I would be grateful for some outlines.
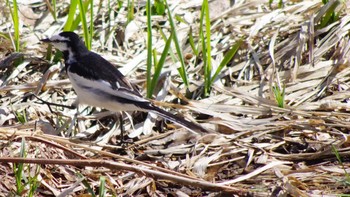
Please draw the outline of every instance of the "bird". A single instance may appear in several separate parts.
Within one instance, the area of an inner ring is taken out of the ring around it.
[[[195,123],[186,120],[167,111],[162,109],[154,104],[151,100],[147,99],[141,95],[136,86],[129,81],[114,65],[100,55],[92,51],[88,50],[84,43],[76,33],[69,31],[65,31],[48,38],[40,40],[45,43],[49,43],[54,47],[62,52],[65,65],[65,70],[71,83],[73,88],[77,95],[77,104],[84,104],[109,110],[113,112],[134,111],[151,112],[185,128],[196,134],[208,133],[208,130]]]

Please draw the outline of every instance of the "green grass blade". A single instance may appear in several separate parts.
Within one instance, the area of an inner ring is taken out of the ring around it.
[[[194,40],[193,36],[192,27],[190,27],[189,38],[189,43],[195,55],[198,56],[199,53],[196,47],[195,46]]]
[[[171,46],[169,52],[169,53],[171,57],[171,58],[175,63],[177,60],[174,53],[173,52]],[[159,27],[159,32],[161,35],[165,43],[167,42],[167,38],[162,29],[160,28]]]
[[[16,52],[19,52],[20,50],[19,29],[19,22],[18,9],[17,0],[13,0],[13,9],[11,9],[11,6],[9,0],[7,0],[7,4],[9,8],[11,16],[13,21],[14,29],[14,47]]]
[[[157,54],[157,50],[155,49],[152,50],[153,59],[153,63],[155,66],[156,68],[157,63],[158,65]]]
[[[57,3],[56,0],[54,0],[52,1],[53,7],[53,16],[55,21],[57,21],[57,6],[56,8]]]
[[[77,15],[73,22],[72,27],[72,31],[78,28],[80,24],[81,20],[80,11],[78,17]],[[83,3],[84,7],[84,11],[87,11],[90,3],[90,1],[88,0]],[[85,13],[84,18],[86,14],[87,13]]]
[[[73,28],[73,24],[75,16],[75,12],[77,7],[78,1],[76,0],[71,0],[70,3],[69,11],[67,20],[64,27],[64,31],[71,31],[75,30]]]
[[[204,8],[202,5],[201,11],[199,25],[200,25],[199,30],[199,39],[197,49],[199,50],[201,45],[202,49],[202,54],[203,53],[205,53],[205,49],[204,51],[203,48],[206,47],[202,44],[204,43],[203,41],[205,40],[204,35],[203,28],[204,12]],[[203,55],[203,58],[207,57]]]
[[[35,173],[33,177],[30,176],[29,179],[29,190],[28,197],[32,197],[35,196],[35,191],[36,193],[37,189],[39,186],[40,185],[38,180],[38,176],[40,173],[40,165],[36,165]],[[28,173],[30,174],[30,169]]]
[[[208,96],[210,91],[211,83],[211,73],[212,69],[211,60],[211,49],[210,40],[211,42],[210,33],[210,26],[211,28],[210,22],[209,7],[208,0],[203,0],[200,21],[200,37],[202,45],[203,60],[204,66],[204,96]],[[203,27],[204,17],[205,19],[205,25],[206,33],[204,37]]]
[[[93,15],[94,17],[93,13],[94,3],[93,5],[93,0],[90,0],[90,30],[89,34],[90,48],[91,50],[92,45],[93,33],[94,31],[93,32],[94,28],[94,24]]]
[[[83,0],[79,0],[79,12],[80,18],[82,22],[83,29],[84,35],[85,44],[88,49],[91,50],[91,42],[92,44],[90,37],[89,30],[87,25],[86,14],[86,8],[85,8]],[[91,1],[93,0],[88,0]],[[90,33],[92,33],[91,31]]]
[[[23,185],[22,183],[24,168],[24,164],[22,163],[17,164],[19,165],[13,164],[14,167],[13,168],[15,176],[15,180],[16,184],[17,194],[21,195],[23,190],[25,189],[24,183]],[[25,138],[23,136],[22,138],[20,150],[20,156],[21,158],[25,158],[26,156],[25,142]]]
[[[127,23],[128,25],[130,21],[131,22],[134,18],[134,0],[128,0],[127,9],[128,10],[127,15]]]
[[[106,195],[106,186],[105,188],[106,182],[106,178],[102,176],[100,178],[99,193],[99,197],[105,197]]]
[[[198,48],[198,50],[201,44],[202,54],[203,54],[202,56],[203,64],[206,68],[207,61],[206,50],[205,38],[203,30],[203,24],[205,12],[204,9],[205,9],[204,6],[202,6],[200,18],[199,36]],[[206,95],[206,86],[205,84],[204,91],[204,95]]]
[[[209,5],[208,0],[204,0],[205,8],[205,13],[206,31],[206,50],[207,62],[205,70],[205,86],[206,84],[205,91],[206,95],[208,95],[210,91],[211,83],[211,73],[212,69],[211,56],[211,33],[210,29],[211,27],[209,11]]]
[[[81,178],[81,183],[84,185],[87,190],[91,195],[92,197],[96,197],[96,195],[92,188],[87,180],[82,174],[78,172],[77,174],[76,172],[76,178],[77,176],[80,180]]]
[[[154,6],[153,13],[156,13],[158,15],[163,15],[165,12],[165,6],[163,0],[154,0]]]
[[[175,14],[175,18],[178,22],[183,23],[188,25],[190,24],[186,22],[183,18],[184,17],[179,16],[181,15]]]
[[[27,121],[26,115],[26,111],[24,108],[21,112],[17,111],[16,110],[15,115],[17,119],[20,123],[25,124]]]
[[[185,63],[182,51],[180,47],[180,45],[177,37],[176,30],[172,15],[171,16],[171,12],[167,2],[167,0],[164,0],[165,4],[166,4],[167,12],[169,20],[171,32],[173,32],[173,39],[178,57],[181,64],[181,66],[178,70],[181,77],[183,81],[187,88],[189,84],[185,67]]]
[[[346,182],[349,183],[350,181],[350,176],[348,172],[347,172],[343,163],[340,155],[336,147],[332,144],[332,151],[335,155],[341,167],[343,168],[346,179]]]
[[[151,1],[149,0],[147,0],[146,6],[147,20],[147,70],[146,74],[147,86],[147,98],[151,98],[152,97],[151,80],[152,60],[152,32],[151,13]]]
[[[324,6],[327,6],[328,3],[333,3],[329,7],[327,11],[322,18],[321,21],[320,27],[322,28],[325,27],[330,24],[334,22],[339,19],[339,14],[335,12],[336,9],[340,3],[340,1],[328,2],[330,1],[324,1],[326,2]]]
[[[277,103],[278,107],[283,108],[285,108],[285,88],[284,86],[281,92],[281,88],[279,86],[275,85],[273,88],[273,92]]]
[[[152,92],[152,94],[154,90],[158,81],[161,71],[163,67],[170,48],[173,34],[172,32],[171,34],[166,42],[165,46],[162,53],[161,57],[155,67],[155,71],[152,80],[151,88]]]
[[[228,64],[234,56],[243,42],[243,40],[241,39],[237,41],[232,47],[225,55],[223,59],[218,67],[215,72],[211,79],[210,85],[212,85],[224,67],[224,66]]]

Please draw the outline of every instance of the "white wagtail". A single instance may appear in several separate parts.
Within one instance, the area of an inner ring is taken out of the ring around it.
[[[60,34],[52,36],[51,38],[40,40],[51,44],[63,53],[65,62],[65,69],[76,93],[78,97],[78,103],[80,103],[102,108],[115,112],[128,111],[138,111],[151,112],[180,125],[194,132],[208,132],[207,130],[196,124],[174,115],[154,105],[151,101],[144,98],[139,92],[118,69],[105,59],[98,54],[88,50],[83,42],[75,32],[61,32]]]

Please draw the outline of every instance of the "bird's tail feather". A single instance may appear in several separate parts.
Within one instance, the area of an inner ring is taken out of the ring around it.
[[[188,121],[181,117],[176,116],[162,109],[155,106],[151,106],[151,111],[164,118],[172,122],[184,127],[197,134],[200,133],[208,133],[210,132],[206,129],[195,123],[191,122]]]

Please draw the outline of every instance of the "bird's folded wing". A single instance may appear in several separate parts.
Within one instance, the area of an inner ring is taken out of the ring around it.
[[[115,96],[120,97],[138,102],[148,102],[148,100],[142,97],[137,88],[132,85],[120,71],[116,68],[109,62],[102,57],[95,53],[91,52],[89,57],[85,57],[78,61],[71,63],[69,69],[71,77],[73,77],[77,84],[81,84],[83,86],[93,88],[109,94]]]

